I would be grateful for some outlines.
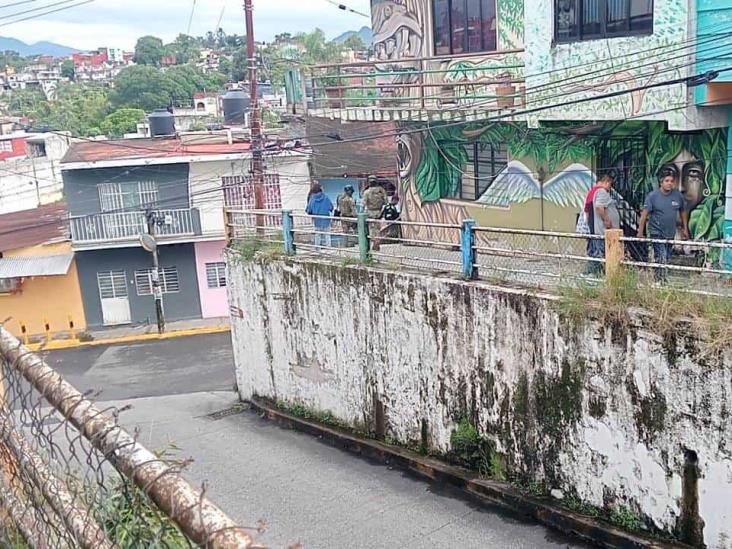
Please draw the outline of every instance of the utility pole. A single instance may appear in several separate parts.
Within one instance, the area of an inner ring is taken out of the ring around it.
[[[162,290],[160,284],[160,276],[159,253],[158,247],[155,238],[155,227],[159,220],[155,212],[150,210],[146,211],[147,230],[151,240],[150,251],[153,259],[152,280],[152,287],[155,305],[158,333],[161,334],[165,332],[165,322],[162,298]]]
[[[257,67],[256,48],[254,36],[253,7],[253,0],[244,0],[244,5],[246,24],[247,54],[248,62],[248,76],[250,87],[250,105],[251,113],[250,118],[251,140],[253,186],[255,195],[255,210],[264,210],[264,177],[263,146],[261,122],[261,115],[258,98],[257,81]],[[257,227],[263,227],[263,216],[257,215]]]

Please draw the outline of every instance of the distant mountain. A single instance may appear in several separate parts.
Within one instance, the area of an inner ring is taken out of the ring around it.
[[[43,41],[32,44],[28,44],[18,39],[6,37],[0,37],[0,51],[7,51],[9,50],[17,52],[22,56],[43,55],[50,55],[56,57],[65,57],[80,50],[49,42]]]
[[[349,31],[345,32],[332,40],[339,44],[343,43],[350,37],[354,35],[358,35],[367,46],[372,45],[373,37],[372,31],[369,27],[365,26],[358,31]]]

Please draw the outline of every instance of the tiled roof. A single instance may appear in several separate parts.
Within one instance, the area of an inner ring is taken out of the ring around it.
[[[65,202],[57,202],[34,209],[0,215],[0,252],[34,246],[57,240],[62,240],[68,238],[68,210]]]

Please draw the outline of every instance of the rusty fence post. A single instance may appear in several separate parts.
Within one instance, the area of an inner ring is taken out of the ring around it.
[[[36,354],[32,353],[4,328],[0,325],[0,353],[8,365],[25,378],[46,400],[59,413],[95,448],[104,454],[117,471],[127,478],[145,493],[160,510],[173,521],[190,540],[210,549],[239,548],[246,549],[255,547],[254,539],[246,528],[240,527],[200,491],[193,488],[180,474],[176,468],[168,464],[139,443],[119,425],[115,418],[104,412],[69,383],[56,371],[50,367]]]
[[[607,279],[611,279],[621,275],[623,270],[622,262],[625,254],[623,242],[620,240],[624,232],[620,229],[608,229],[605,233],[605,270]]]

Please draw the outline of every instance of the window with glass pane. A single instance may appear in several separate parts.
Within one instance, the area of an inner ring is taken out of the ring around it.
[[[224,262],[217,262],[215,263],[206,263],[207,284],[209,289],[222,288],[227,286],[226,275],[226,267]]]
[[[560,42],[565,42],[646,34],[653,34],[653,0],[555,0],[555,41]]]
[[[496,0],[432,0],[433,14],[435,55],[445,55],[489,51],[495,51],[497,42],[496,37]]]
[[[433,14],[434,20],[435,51],[436,55],[449,55],[451,51],[450,32],[450,11],[449,0],[434,0],[433,4],[434,10]]]
[[[466,145],[444,142],[439,145],[444,151],[451,147],[465,147],[467,159],[461,171],[461,180],[458,185],[453,196],[462,200],[471,201],[478,200],[492,184],[498,175],[506,168],[508,161],[507,150],[499,144],[485,143],[475,143]]]

